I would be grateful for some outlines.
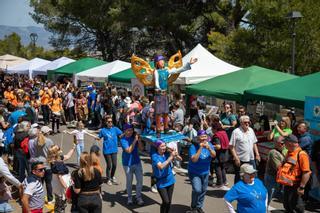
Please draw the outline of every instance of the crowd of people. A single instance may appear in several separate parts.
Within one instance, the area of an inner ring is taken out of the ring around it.
[[[54,205],[54,212],[64,212],[68,202],[71,203],[71,212],[102,212],[101,186],[104,182],[108,185],[116,184],[118,145],[122,147],[122,164],[126,177],[127,205],[145,205],[142,195],[143,177],[143,169],[140,157],[140,151],[148,151],[152,162],[152,191],[158,193],[162,201],[160,209],[161,213],[170,212],[176,180],[174,169],[182,166],[183,156],[182,149],[188,149],[187,162],[188,175],[192,186],[190,213],[204,212],[203,207],[208,185],[220,188],[229,185],[226,174],[230,164],[235,175],[234,184],[223,198],[230,213],[235,211],[232,202],[237,199],[237,212],[266,212],[273,197],[281,199],[287,212],[303,212],[311,185],[313,171],[319,179],[320,159],[320,142],[314,142],[308,131],[308,124],[304,121],[296,121],[292,113],[280,119],[269,132],[268,139],[276,145],[269,153],[265,168],[258,165],[261,159],[257,145],[257,131],[244,106],[237,107],[239,113],[233,113],[233,104],[225,103],[221,112],[217,113],[207,112],[203,102],[192,95],[187,104],[181,94],[170,95],[169,128],[186,136],[184,140],[166,143],[159,138],[156,142],[151,144],[141,139],[141,135],[155,133],[156,120],[154,114],[155,108],[151,91],[144,97],[135,96],[129,91],[109,85],[98,88],[92,83],[83,88],[74,86],[69,80],[65,79],[61,82],[44,81],[39,78],[31,79],[14,75],[2,75],[0,89],[1,102],[0,111],[0,155],[0,212],[14,211],[8,202],[14,195],[20,198],[23,212],[41,213],[45,203]],[[65,155],[59,145],[49,137],[54,134],[70,134],[74,136],[74,146]],[[86,152],[84,148],[85,135],[92,137],[98,142],[103,144],[102,151],[96,143]],[[72,157],[75,151],[77,160],[75,168],[71,170],[64,162]],[[61,124],[75,129],[71,131],[60,131]],[[132,192],[133,175],[136,179],[135,199]],[[257,171],[264,169],[264,180],[258,178]],[[101,165],[102,156],[106,163],[106,171]],[[264,117],[260,126],[266,126]],[[17,190],[10,190],[8,184]],[[216,177],[215,185],[212,178]],[[45,182],[46,194],[43,186]]]

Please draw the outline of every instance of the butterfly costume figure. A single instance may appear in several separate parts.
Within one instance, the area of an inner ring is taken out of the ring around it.
[[[156,132],[159,137],[162,128],[161,124],[161,120],[163,120],[164,128],[164,132],[166,133],[170,130],[168,125],[169,121],[168,115],[169,111],[169,104],[167,92],[170,85],[178,78],[180,73],[191,69],[191,64],[195,63],[198,60],[195,58],[191,58],[190,62],[186,63],[183,67],[181,51],[178,51],[175,55],[171,56],[168,62],[168,67],[165,67],[165,58],[161,55],[157,55],[154,59],[154,63],[155,67],[154,69],[150,66],[148,62],[134,55],[132,56],[131,61],[131,65],[135,75],[140,82],[145,86],[149,86],[154,87],[155,91],[154,101],[155,101]]]

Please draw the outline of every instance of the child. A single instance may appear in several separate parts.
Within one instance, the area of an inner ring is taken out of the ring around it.
[[[62,152],[59,146],[55,145],[54,145],[49,149],[48,158],[48,163],[50,163],[52,172],[53,174],[52,178],[53,192],[55,196],[55,201],[54,212],[58,213],[63,212],[65,211],[66,203],[65,193],[70,184],[71,180],[70,174],[68,169],[64,163],[64,161],[70,159],[76,147],[76,145],[74,145],[72,149],[66,154],[68,155],[62,155]]]
[[[11,190],[5,182],[5,178],[3,177],[1,177],[0,180],[0,212],[11,212],[14,210],[8,202],[11,198],[12,200],[11,192],[10,192]]]
[[[76,130],[74,130],[71,132],[65,131],[63,132],[71,135],[75,135],[76,137],[76,142],[77,160],[77,164],[80,165],[80,155],[84,150],[84,135],[86,134],[90,136],[96,138],[94,139],[99,139],[98,137],[90,133],[84,129],[84,124],[81,121],[77,122]]]

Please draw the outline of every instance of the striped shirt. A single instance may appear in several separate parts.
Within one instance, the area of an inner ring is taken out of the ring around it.
[[[42,183],[34,176],[32,175],[28,177],[23,181],[24,194],[26,194],[30,196],[29,201],[29,207],[31,210],[36,209],[42,209],[45,203],[45,195]]]

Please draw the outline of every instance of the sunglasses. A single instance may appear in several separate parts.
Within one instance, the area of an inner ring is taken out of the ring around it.
[[[39,169],[34,169],[39,172],[44,172],[45,170],[45,168],[41,168]]]
[[[250,124],[250,121],[245,121],[242,123],[246,124]]]
[[[107,121],[107,123],[112,123],[112,121]]]

